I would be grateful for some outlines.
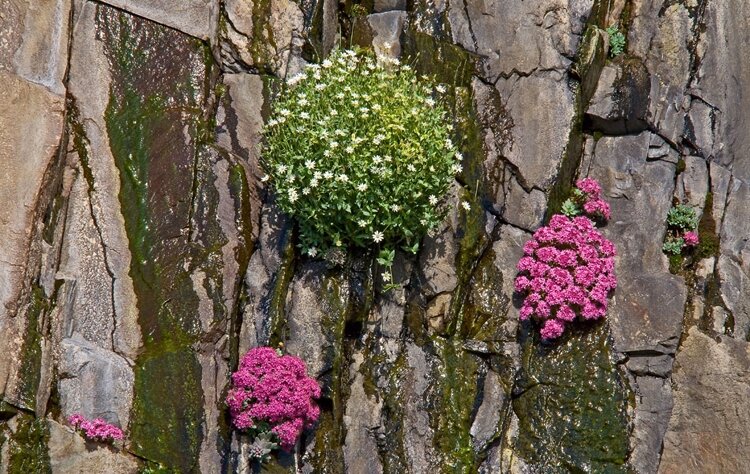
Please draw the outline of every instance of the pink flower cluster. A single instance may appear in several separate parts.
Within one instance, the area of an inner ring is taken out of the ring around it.
[[[691,247],[697,246],[699,243],[699,238],[697,233],[693,231],[688,231],[683,235],[683,239],[686,246]]]
[[[319,416],[319,409],[312,399],[320,398],[320,387],[315,379],[308,377],[306,367],[302,359],[289,355],[280,355],[271,347],[260,347],[249,350],[241,360],[239,368],[232,376],[232,386],[226,400],[235,426],[242,430],[256,428],[259,422],[265,422],[272,427],[271,431],[278,436],[282,449],[291,450],[294,446],[303,429],[313,424]]]
[[[610,207],[608,203],[601,198],[601,188],[598,182],[591,178],[584,178],[576,182],[576,187],[583,195],[583,209],[585,213],[591,217],[598,217],[608,221],[610,217]]]
[[[108,423],[102,419],[98,418],[90,421],[80,414],[76,413],[69,416],[68,421],[73,427],[83,432],[86,438],[96,441],[101,441],[105,442],[124,439],[124,435],[121,429]]]
[[[570,218],[560,214],[553,216],[548,226],[538,229],[524,247],[524,254],[517,266],[519,273],[515,280],[515,290],[525,295],[519,318],[526,320],[532,317],[544,323],[540,333],[544,339],[556,339],[564,332],[565,324],[573,322],[579,314],[585,320],[599,319],[606,315],[609,294],[617,285],[614,269],[615,248],[612,242],[602,236],[589,218],[581,216]]]

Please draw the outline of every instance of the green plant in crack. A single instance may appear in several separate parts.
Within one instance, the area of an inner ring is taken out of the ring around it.
[[[625,35],[619,30],[619,25],[615,24],[609,27],[605,30],[609,36],[609,54],[612,59],[624,53],[625,49],[626,41]]]

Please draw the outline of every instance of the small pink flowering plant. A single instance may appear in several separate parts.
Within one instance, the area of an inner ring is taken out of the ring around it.
[[[604,317],[607,310],[609,294],[617,285],[614,269],[615,248],[613,243],[601,235],[588,215],[585,203],[599,201],[592,216],[602,220],[609,218],[609,207],[599,196],[601,191],[597,182],[588,178],[577,182],[577,189],[588,201],[583,201],[585,215],[569,216],[561,214],[554,215],[547,226],[538,229],[524,247],[524,254],[517,266],[519,273],[515,280],[515,291],[525,296],[520,312],[520,320],[534,319],[542,323],[541,336],[550,341],[561,336],[566,326],[580,317],[584,320],[596,320]]]
[[[605,221],[609,220],[610,216],[610,207],[608,203],[601,198],[601,188],[598,182],[591,178],[585,178],[577,181],[571,197],[564,202],[561,209],[561,213],[571,218],[580,215],[584,215],[594,219]]]
[[[72,426],[78,430],[88,439],[93,441],[110,442],[123,439],[124,435],[121,429],[99,418],[90,421],[80,414],[76,413],[68,417],[68,421]]]
[[[670,255],[676,256],[699,245],[699,238],[696,230],[698,226],[699,222],[696,212],[692,207],[681,204],[677,204],[670,209],[667,216],[667,231],[663,247],[663,251]]]
[[[302,360],[292,355],[284,355],[269,347],[257,347],[249,350],[241,360],[239,368],[232,376],[232,386],[226,398],[234,426],[240,430],[248,432],[254,440],[250,448],[250,457],[263,460],[278,446],[287,451],[292,450],[303,429],[310,426],[318,419],[319,409],[313,400],[320,397],[321,390],[316,380],[308,376],[306,366]]]

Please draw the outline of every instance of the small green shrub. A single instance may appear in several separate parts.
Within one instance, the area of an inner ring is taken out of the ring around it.
[[[619,31],[619,27],[616,23],[605,30],[609,36],[609,54],[612,58],[616,57],[620,55],[624,52],[625,48],[626,40],[625,35]]]
[[[447,90],[441,85],[434,87],[422,78],[418,78],[410,66],[375,56],[367,51],[336,51],[320,65],[314,64],[298,76],[291,78],[273,108],[271,117],[264,131],[266,146],[262,156],[262,165],[267,175],[262,178],[273,186],[280,209],[299,220],[300,244],[304,253],[313,256],[334,247],[394,249],[397,245],[415,253],[424,234],[438,225],[444,218],[446,209],[444,197],[457,172],[461,172],[460,155],[451,140],[451,121],[439,98]]]
[[[698,225],[698,218],[695,211],[692,207],[683,204],[679,204],[669,209],[667,217],[667,222],[668,226],[687,231],[696,229]]]
[[[682,250],[685,245],[684,239],[680,237],[668,236],[666,241],[664,243],[662,248],[664,252],[670,255],[677,255],[681,254]]]

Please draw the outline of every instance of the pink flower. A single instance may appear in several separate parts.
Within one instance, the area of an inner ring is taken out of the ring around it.
[[[291,450],[304,428],[312,425],[319,417],[319,409],[312,400],[320,397],[320,387],[315,379],[308,377],[304,362],[299,358],[289,355],[280,355],[271,347],[258,347],[248,351],[240,362],[238,370],[231,377],[233,386],[229,391],[226,400],[235,427],[241,430],[248,429],[262,421],[271,425],[271,430],[279,438],[280,446],[286,450]]]
[[[693,231],[687,231],[683,236],[684,241],[685,245],[689,247],[696,246],[699,244],[699,238],[697,234]]]
[[[554,215],[548,226],[538,229],[524,247],[525,256],[520,259],[518,266],[519,273],[515,281],[515,290],[525,297],[519,316],[522,321],[532,318],[543,323],[542,336],[546,339],[555,339],[564,331],[565,323],[573,322],[579,315],[584,319],[598,319],[606,315],[609,294],[617,285],[614,269],[615,246],[598,232],[592,220],[584,216],[572,218],[561,215]],[[601,213],[603,217],[609,217],[609,205],[598,198],[599,188],[596,182],[591,180],[578,183],[587,190],[586,195],[596,195],[598,200],[591,201],[590,210]]]
[[[120,440],[124,438],[124,434],[121,429],[108,423],[104,420],[99,418],[90,421],[80,414],[75,413],[68,417],[68,421],[72,426],[80,431],[88,439],[94,441],[108,442],[109,441]]]
[[[544,325],[541,330],[541,336],[545,339],[551,340],[560,337],[564,331],[564,324],[560,321],[556,319],[549,319],[545,321]]]
[[[609,204],[604,201],[600,199],[594,199],[586,202],[583,207],[585,212],[590,216],[596,217],[600,217],[608,221],[610,217],[610,209]]]
[[[585,178],[576,182],[576,186],[578,189],[592,198],[596,199],[600,196],[601,190],[599,183],[595,180],[591,178]]]

